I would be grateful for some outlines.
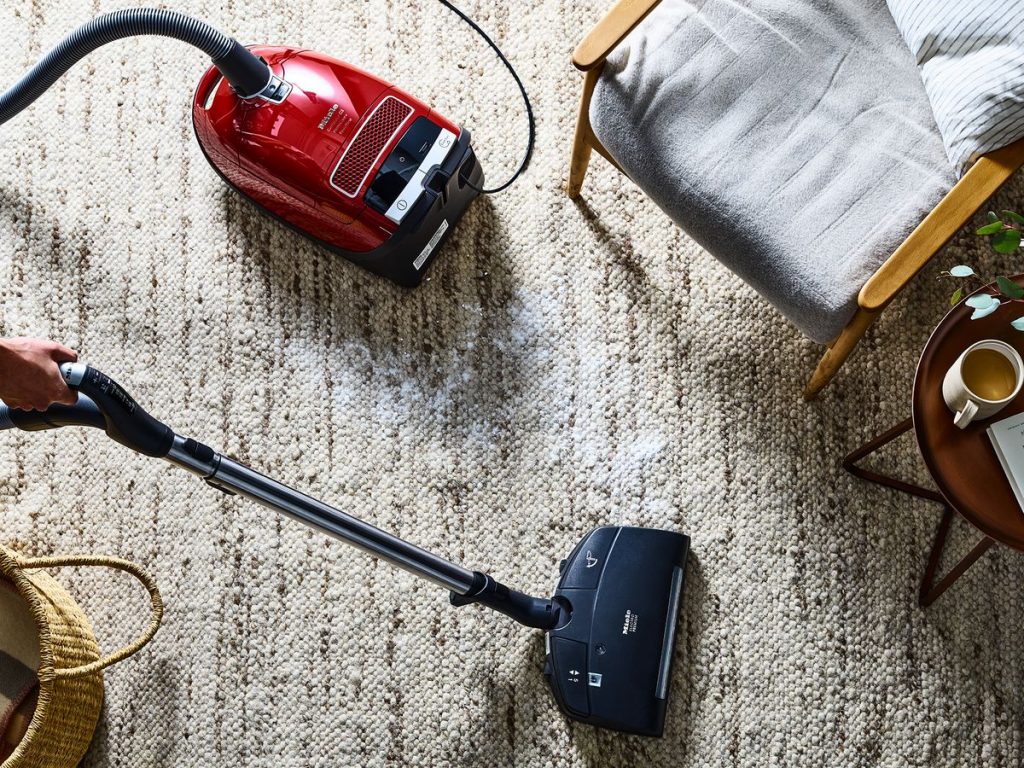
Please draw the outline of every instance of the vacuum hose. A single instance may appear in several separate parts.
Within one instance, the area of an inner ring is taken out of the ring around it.
[[[251,98],[265,89],[272,77],[269,67],[234,39],[225,35],[205,22],[175,11],[146,8],[133,8],[104,14],[76,29],[55,47],[15,84],[0,96],[0,124],[5,123],[33,102],[78,61],[100,46],[122,38],[140,35],[160,35],[178,39],[204,51],[242,98]]]
[[[10,409],[6,404],[0,403],[0,430],[13,429],[15,425],[10,413],[11,413]]]

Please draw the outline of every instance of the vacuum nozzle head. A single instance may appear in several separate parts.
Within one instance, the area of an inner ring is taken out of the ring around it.
[[[547,632],[548,652],[544,669],[558,704],[570,718],[602,727],[643,735],[660,736],[664,728],[677,621],[683,589],[689,538],[683,534],[653,529],[625,527],[599,527],[587,535],[563,563],[555,599],[571,605],[571,621]]]

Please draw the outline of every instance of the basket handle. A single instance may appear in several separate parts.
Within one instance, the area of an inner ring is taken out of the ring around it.
[[[105,567],[125,572],[133,576],[142,583],[149,593],[151,602],[151,619],[148,627],[140,637],[128,645],[92,663],[71,668],[54,669],[55,678],[71,678],[89,675],[104,669],[129,657],[146,645],[154,636],[160,627],[164,610],[163,602],[156,584],[152,576],[140,566],[130,561],[112,557],[83,555],[85,556],[59,556],[19,559],[18,564],[22,569],[30,569],[71,566]]]

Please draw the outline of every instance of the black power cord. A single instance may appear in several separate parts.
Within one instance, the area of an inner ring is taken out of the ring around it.
[[[493,194],[503,191],[513,184],[527,168],[530,162],[534,148],[536,131],[534,114],[528,94],[516,70],[503,53],[484,30],[470,17],[448,0],[437,0],[457,15],[471,27],[493,50],[512,76],[521,93],[527,114],[528,124],[528,138],[526,151],[518,168],[508,180],[496,187],[488,189],[479,188],[467,182],[468,186],[481,194]]]

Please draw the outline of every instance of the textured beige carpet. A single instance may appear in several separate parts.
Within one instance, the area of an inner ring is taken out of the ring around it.
[[[163,464],[133,456],[97,433],[0,434],[1,539],[31,553],[102,552],[137,559],[158,575],[168,606],[165,626],[147,651],[108,672],[106,707],[87,766],[904,766],[1019,765],[1024,757],[1023,557],[1006,549],[990,552],[935,608],[919,610],[915,594],[938,514],[931,505],[858,483],[838,468],[844,452],[906,415],[915,357],[944,308],[937,264],[891,309],[822,401],[806,405],[797,396],[818,354],[754,294],[676,230],[631,184],[597,158],[580,204],[566,200],[563,185],[579,79],[567,64],[573,42],[598,15],[597,2],[468,3],[519,66],[538,107],[539,145],[531,172],[510,193],[474,204],[422,288],[408,293],[345,264],[250,211],[208,168],[193,139],[187,109],[204,56],[176,43],[139,39],[99,51],[0,134],[0,289],[6,332],[55,336],[124,382],[151,410],[178,428],[417,542],[539,593],[552,588],[556,563],[590,527],[611,521],[687,531],[694,538],[666,736],[648,741],[566,724],[542,682],[540,636],[472,608],[454,611],[439,591],[259,508],[227,498]],[[261,4],[181,2],[247,41],[287,42],[334,53],[393,79],[471,128],[491,180],[502,178],[521,151],[524,129],[518,97],[506,74],[462,24],[434,2],[267,0]],[[0,11],[5,84],[75,23],[115,4],[80,0],[9,0]],[[66,574],[108,650],[144,626],[143,597],[127,578],[82,572]],[[940,260],[1007,269],[964,234]],[[898,470],[920,473],[912,444],[904,441],[882,457]],[[995,204],[1024,206],[1019,183]],[[958,523],[955,554],[970,546],[970,532]]]

